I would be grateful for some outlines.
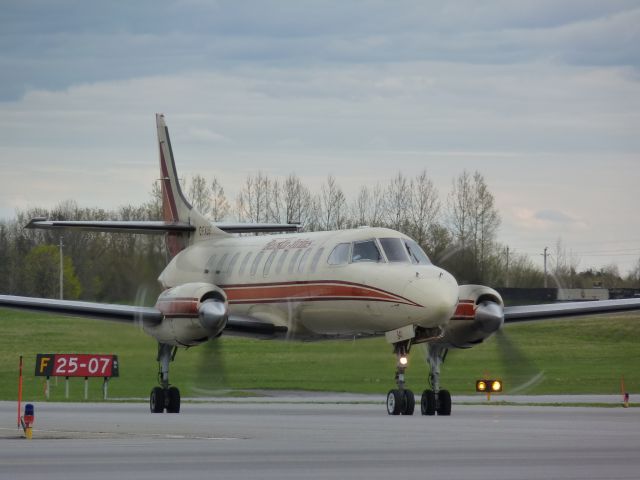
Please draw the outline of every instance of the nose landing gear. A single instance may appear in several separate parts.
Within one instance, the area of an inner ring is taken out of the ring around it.
[[[407,357],[410,346],[410,341],[405,341],[394,344],[394,349],[397,359],[395,379],[398,388],[389,391],[387,397],[387,411],[389,415],[413,415],[415,407],[415,397],[412,391],[405,388],[405,383],[404,374],[408,361]]]

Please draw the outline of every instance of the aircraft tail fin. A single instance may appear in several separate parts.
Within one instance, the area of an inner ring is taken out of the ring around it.
[[[156,114],[156,119],[160,160],[160,170],[161,176],[163,220],[166,222],[187,223],[196,228],[193,232],[173,232],[167,234],[167,247],[171,257],[175,256],[179,251],[196,242],[209,239],[218,236],[224,236],[229,235],[214,225],[192,206],[183,194],[177,173],[167,126],[163,114]]]

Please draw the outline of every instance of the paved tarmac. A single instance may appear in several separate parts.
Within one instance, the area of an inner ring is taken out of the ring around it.
[[[185,403],[181,414],[150,414],[145,403],[36,403],[36,422],[33,441],[25,440],[15,426],[16,404],[0,401],[0,479],[18,480],[44,478],[48,480],[101,479],[183,479],[215,478],[234,479],[365,478],[369,479],[414,478],[494,480],[547,479],[640,479],[640,408],[600,408],[584,407],[455,405],[452,417],[389,417],[382,404],[313,402],[313,395],[304,403]]]

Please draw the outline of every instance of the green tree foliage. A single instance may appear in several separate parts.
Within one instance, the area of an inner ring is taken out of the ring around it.
[[[26,293],[31,296],[50,298],[59,298],[60,290],[59,278],[60,268],[60,251],[58,246],[52,245],[40,245],[32,248],[25,258],[24,267],[24,272],[26,283]],[[81,291],[80,281],[76,275],[71,257],[63,257],[63,288],[64,298],[69,299],[75,299],[79,298]]]

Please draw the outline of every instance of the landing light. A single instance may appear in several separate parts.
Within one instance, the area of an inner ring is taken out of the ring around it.
[[[399,362],[401,366],[406,366],[408,364],[408,360],[406,356],[402,356],[399,358]]]

